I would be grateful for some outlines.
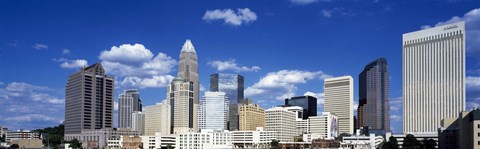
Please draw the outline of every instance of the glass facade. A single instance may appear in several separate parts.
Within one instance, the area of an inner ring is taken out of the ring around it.
[[[229,130],[237,130],[239,129],[238,118],[238,103],[242,103],[244,98],[244,77],[240,75],[236,74],[218,73],[216,74],[212,74],[210,77],[210,91],[215,92],[224,92],[228,99],[229,105],[229,110],[228,114],[229,118],[228,125]]]
[[[308,119],[309,116],[317,116],[317,98],[310,96],[296,96],[298,97],[293,97],[289,99],[285,99],[285,105],[288,106],[299,106],[303,108],[303,113],[302,118],[304,119]],[[300,116],[299,117],[300,119]]]
[[[228,115],[228,100],[224,93],[222,92],[205,92],[205,95],[200,102],[199,117],[199,128],[202,129],[223,130],[227,129]]]

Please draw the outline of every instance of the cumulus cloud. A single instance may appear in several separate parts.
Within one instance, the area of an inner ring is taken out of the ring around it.
[[[332,17],[333,10],[331,10],[323,9],[321,12],[322,16],[328,18]]]
[[[32,46],[32,47],[37,50],[46,49],[48,49],[48,46],[44,44],[37,43]]]
[[[326,2],[330,2],[332,0],[289,0],[292,4],[299,5],[304,5],[316,3],[320,1]]]
[[[323,105],[324,103],[324,93],[322,92],[316,93],[308,91],[304,93],[304,96],[312,96],[317,98],[317,105]]]
[[[113,75],[118,78],[121,86],[128,87],[137,87],[141,88],[154,87],[163,87],[168,85],[168,84],[174,77],[168,74],[174,70],[174,68],[177,64],[176,60],[163,53],[159,53],[155,56],[151,51],[141,44],[124,44],[119,46],[114,46],[109,50],[105,50],[100,53],[99,59],[102,60],[102,64],[107,72],[108,73]]]
[[[88,66],[88,62],[86,60],[82,59],[78,59],[76,60],[69,60],[65,61],[62,63],[60,65],[61,68],[71,69],[74,68],[79,68]]]
[[[249,97],[258,96],[266,96],[269,98],[274,98],[280,100],[282,100],[289,97],[294,96],[297,89],[297,84],[305,84],[309,80],[322,80],[331,76],[321,71],[311,72],[312,71],[289,70],[280,70],[280,71],[268,73],[265,77],[262,78],[252,86],[248,87],[245,91],[245,96]]]
[[[448,20],[441,22],[439,22],[433,26],[437,26],[458,22],[461,21],[465,21],[466,37],[466,48],[467,52],[471,52],[476,53],[480,52],[480,8],[476,8],[476,9],[471,10],[462,16],[455,16],[451,18]],[[429,25],[423,25],[421,28],[424,29],[433,27]]]
[[[480,90],[480,77],[471,76],[467,76],[466,79],[466,84],[467,90]]]
[[[63,49],[62,52],[64,54],[69,54],[70,52],[70,50],[68,49]]]
[[[392,98],[389,99],[389,103],[390,109],[392,111],[402,111],[403,102],[402,102],[403,100],[401,96],[400,97]],[[393,112],[389,112],[391,113]]]
[[[345,8],[341,7],[336,7],[332,9],[322,9],[320,13],[320,15],[326,18],[330,18],[334,16],[334,15],[339,16],[352,16],[357,15],[350,10],[346,10]]]
[[[253,71],[256,72],[262,69],[258,66],[253,66],[249,67],[245,66],[239,66],[235,61],[235,59],[230,59],[232,60],[223,61],[219,61],[219,60],[208,62],[208,65],[215,68],[219,71],[223,71],[230,70],[237,72],[249,72]]]
[[[400,122],[402,119],[402,117],[398,115],[390,115],[390,120],[392,120],[396,122]]]
[[[19,122],[25,122],[40,121],[57,122],[62,121],[57,119],[56,118],[40,114],[28,114],[26,115],[22,115],[10,117],[8,117],[5,119],[6,121]]]
[[[202,19],[206,21],[223,20],[225,24],[227,24],[235,26],[239,26],[243,24],[247,24],[257,20],[257,16],[255,12],[252,11],[248,8],[240,8],[235,12],[234,10],[230,9],[225,9],[207,10]]]

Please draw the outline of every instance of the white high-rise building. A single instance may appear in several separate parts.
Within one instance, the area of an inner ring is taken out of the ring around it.
[[[137,112],[133,112],[131,118],[132,118],[132,122],[131,127],[132,131],[137,131],[139,135],[143,135],[145,132],[145,113],[139,112],[141,111],[135,111]]]
[[[460,112],[464,111],[466,95],[465,90],[465,30],[464,21],[460,22],[444,25],[422,30],[409,33],[403,34],[403,62],[402,66],[403,100],[403,133],[416,134],[436,133],[442,119],[447,118],[456,118]]]
[[[205,92],[205,94],[200,102],[200,106],[198,114],[199,125],[199,129],[225,130],[227,130],[228,114],[229,107],[228,106],[228,101],[227,97],[224,92]]]
[[[276,133],[276,139],[280,141],[281,142],[293,142],[293,137],[297,135],[296,130],[296,119],[297,115],[295,112],[289,111],[289,107],[274,107],[265,111],[265,130],[268,131],[275,131]]]
[[[120,94],[118,98],[119,103],[118,104],[118,127],[121,128],[132,128],[131,123],[132,125],[132,113],[138,111],[142,111],[142,101],[141,101],[139,92],[135,89],[128,89],[130,90],[125,90],[124,93]]]
[[[171,119],[170,108],[171,108],[169,104],[165,102],[161,103],[157,103],[156,105],[148,106],[145,107],[145,135],[155,135],[156,132],[161,132],[162,135],[169,135],[170,133],[170,127],[171,127],[170,123]]]
[[[344,133],[353,134],[354,126],[353,118],[354,114],[353,99],[353,88],[354,84],[352,76],[343,76],[341,77],[329,78],[324,80],[324,92],[325,102],[324,106],[325,112],[330,112],[337,115],[339,124],[339,134]]]

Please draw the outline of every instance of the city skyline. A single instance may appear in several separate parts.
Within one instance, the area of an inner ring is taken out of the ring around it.
[[[80,32],[78,36],[85,45],[72,43],[75,38],[58,39],[52,35],[65,36],[59,32],[73,28],[69,27],[54,29],[42,21],[37,22],[38,28],[27,27],[25,31],[20,31],[24,26],[15,27],[15,23],[27,23],[36,20],[27,16],[30,12],[21,13],[11,9],[21,7],[14,3],[12,7],[3,9],[4,13],[0,13],[10,22],[0,29],[0,34],[5,35],[0,37],[0,67],[3,71],[0,76],[0,100],[7,101],[0,105],[0,116],[6,118],[0,121],[0,125],[16,129],[34,129],[57,125],[63,120],[64,89],[68,75],[77,72],[82,65],[90,65],[98,61],[108,69],[107,74],[116,77],[114,99],[118,104],[118,96],[123,90],[132,88],[139,89],[145,106],[153,105],[165,99],[166,87],[178,72],[178,59],[182,43],[187,39],[191,39],[195,46],[199,61],[200,96],[209,88],[209,75],[220,72],[235,73],[245,76],[245,97],[250,98],[264,109],[283,104],[284,98],[309,94],[318,98],[318,112],[323,112],[323,79],[347,75],[353,76],[354,84],[358,84],[357,75],[367,63],[383,56],[389,61],[390,78],[391,126],[396,133],[402,132],[401,91],[401,34],[419,30],[427,25],[433,26],[466,18],[467,46],[466,52],[467,109],[480,103],[480,65],[478,59],[479,47],[478,38],[469,39],[469,31],[478,30],[480,14],[477,3],[467,7],[468,2],[459,3],[437,2],[435,8],[451,4],[450,9],[460,8],[454,11],[444,12],[433,17],[421,16],[402,25],[392,25],[399,20],[387,21],[380,12],[390,15],[407,11],[402,4],[385,2],[378,4],[372,2],[372,7],[393,9],[373,13],[379,18],[379,22],[371,21],[364,9],[354,9],[349,5],[336,2],[327,3],[321,2],[301,5],[287,1],[275,5],[282,5],[282,9],[288,9],[293,12],[290,16],[261,2],[260,6],[240,4],[231,5],[219,4],[214,6],[197,8],[187,12],[183,15],[196,14],[192,17],[183,16],[185,19],[177,29],[185,28],[183,22],[198,23],[198,27],[177,32],[167,31],[174,28],[161,22],[154,22],[158,27],[146,25],[147,29],[130,29],[117,37],[104,35],[113,33],[127,26],[120,25],[116,28],[99,31],[97,38],[85,39],[86,35]],[[218,10],[231,9],[238,15],[249,12],[256,15],[249,20],[240,19],[240,24],[209,19],[209,13]],[[277,29],[270,23],[277,22],[279,17],[286,17],[290,22],[297,16],[310,12],[319,7],[317,18],[319,22],[312,23],[300,17],[297,24],[291,22]],[[347,18],[353,18],[353,12],[356,18],[367,20],[365,24],[345,25],[338,26],[338,30],[352,27],[352,34],[341,31],[336,34],[323,30],[345,22]],[[360,29],[371,30],[371,40],[361,39],[353,41],[356,46],[338,45],[364,36]],[[302,29],[287,30],[290,26],[294,28],[303,25],[310,27],[316,26],[312,33],[325,33],[319,36],[313,35]],[[206,32],[194,31],[200,29],[211,31],[217,29],[224,33],[211,33],[219,37],[206,37]],[[157,14],[139,19],[147,21],[165,15]],[[354,85],[354,103],[358,104],[358,87]],[[73,20],[62,21],[56,20],[59,24],[72,26]],[[14,14],[28,18],[23,21],[10,18]],[[273,26],[264,32],[258,31],[265,26]],[[84,24],[91,27],[92,31],[105,29]],[[28,31],[34,31],[32,37],[26,38]],[[419,9],[402,16],[407,18]],[[117,124],[118,114],[116,109],[114,121]],[[132,22],[132,28],[143,26]],[[320,7],[320,4],[328,4],[333,6]],[[224,38],[229,35],[238,35],[238,37]],[[361,59],[350,56],[360,54]],[[52,34],[40,35],[51,30]],[[329,39],[320,36],[330,36],[335,38]],[[24,107],[40,105],[31,109]],[[127,53],[133,51],[142,51],[138,53]],[[49,109],[45,104],[53,104]],[[317,54],[317,57],[304,57]],[[436,11],[426,10],[428,14]],[[384,34],[379,32],[393,30]],[[173,18],[168,19],[174,25]],[[349,55],[334,56],[345,53]],[[36,77],[27,76],[34,73]],[[61,18],[66,16],[52,15]],[[40,8],[48,7],[40,4]],[[286,42],[291,38],[296,40]],[[264,43],[252,40],[266,41]],[[23,52],[29,52],[25,57]],[[66,4],[57,4],[67,7]],[[99,19],[107,16],[98,16]],[[21,6],[30,8],[34,6]]]

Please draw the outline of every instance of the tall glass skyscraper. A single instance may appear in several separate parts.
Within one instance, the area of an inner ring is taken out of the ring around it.
[[[205,92],[205,94],[200,101],[200,106],[198,114],[199,125],[199,129],[225,130],[227,129],[228,115],[228,100],[224,92]]]
[[[139,92],[135,89],[130,89],[125,91],[123,91],[125,92],[119,95],[118,112],[118,127],[121,128],[133,128],[131,127],[132,121],[132,113],[140,111],[142,111],[142,101],[141,101]]]
[[[389,114],[389,84],[388,65],[386,59],[380,58],[366,65],[364,69],[359,75],[359,106],[357,111],[358,117],[358,126],[361,127],[368,126],[370,129],[375,131],[379,129],[382,134],[387,131],[390,131]]]
[[[229,101],[229,120],[228,125],[229,130],[239,130],[238,111],[238,104],[243,102],[244,96],[244,77],[238,74],[216,73],[218,74],[212,74],[210,77],[210,91],[215,92],[224,92],[226,95]]]
[[[285,99],[285,105],[288,106],[299,106],[303,108],[303,113],[302,118],[304,119],[308,119],[309,116],[317,116],[317,100],[315,97],[309,96],[296,96],[298,97],[293,97]]]

